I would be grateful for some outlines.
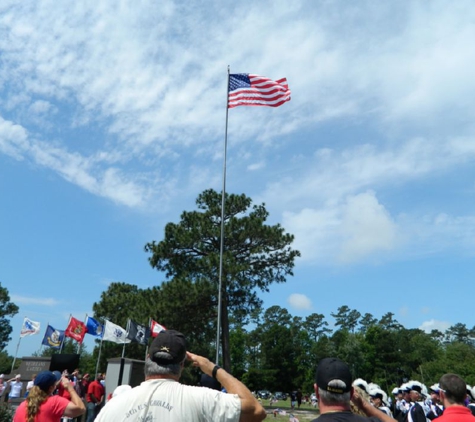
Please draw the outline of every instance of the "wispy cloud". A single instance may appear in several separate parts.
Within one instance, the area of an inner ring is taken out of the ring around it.
[[[51,298],[32,297],[28,297],[12,294],[11,297],[11,301],[14,303],[22,305],[42,305],[48,307],[56,306],[60,303],[58,300]]]

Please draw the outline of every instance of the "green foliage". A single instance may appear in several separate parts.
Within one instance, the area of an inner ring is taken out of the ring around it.
[[[14,413],[14,409],[7,403],[2,403],[4,402],[0,403],[0,422],[11,422],[13,419]]]
[[[0,351],[3,351],[6,346],[11,339],[10,335],[12,331],[12,328],[10,324],[9,317],[12,317],[17,314],[19,309],[18,306],[11,302],[8,290],[0,284]]]
[[[13,361],[13,357],[9,356],[6,351],[1,351],[0,354],[0,373],[4,373],[2,374],[8,373],[12,370],[11,369]]]
[[[230,322],[241,325],[249,322],[249,316],[260,309],[262,302],[257,294],[259,290],[268,292],[271,284],[285,282],[287,276],[292,274],[295,258],[301,254],[290,247],[294,239],[293,235],[287,234],[279,224],[271,226],[266,224],[268,214],[264,204],[252,206],[252,200],[245,195],[225,194],[223,266],[221,298],[221,336],[224,367],[229,370],[231,366],[230,355]],[[151,253],[149,260],[152,267],[164,272],[172,284],[177,280],[187,280],[194,283],[206,280],[214,285],[214,291],[209,300],[211,305],[218,295],[220,251],[222,198],[220,193],[210,189],[200,194],[196,200],[198,211],[183,212],[179,223],[167,223],[164,238],[161,242],[153,241],[145,245],[145,251]]]

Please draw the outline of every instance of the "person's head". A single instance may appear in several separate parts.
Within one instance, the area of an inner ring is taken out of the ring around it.
[[[439,381],[440,393],[440,398],[445,407],[452,405],[463,405],[467,394],[465,381],[460,377],[458,375],[449,373],[442,376]]]
[[[418,381],[409,381],[407,385],[407,387],[409,391],[409,397],[411,402],[417,402],[421,400],[423,396],[423,390],[425,387]]]
[[[435,384],[431,386],[429,390],[430,390],[430,396],[433,403],[438,403],[440,402],[440,398],[439,393],[440,389],[439,384]]]
[[[15,377],[15,381],[18,382],[21,380],[21,375],[19,374],[18,373]]]
[[[166,330],[159,333],[152,343],[149,349],[149,354],[145,363],[145,376],[148,377],[159,375],[167,375],[175,377],[180,377],[186,356],[186,340],[183,334],[174,330]]]
[[[49,395],[52,394],[61,378],[61,374],[55,370],[56,373],[49,371],[45,371],[38,373],[34,380],[34,386],[30,391],[26,400],[27,402],[27,421],[34,420],[35,416],[38,412],[42,403],[46,400]]]
[[[322,404],[329,406],[341,406],[348,407],[350,402],[352,387],[352,376],[348,366],[344,362],[337,358],[325,358],[320,361],[317,367],[315,381],[315,389],[317,397]]]
[[[387,406],[388,404],[388,400],[386,392],[379,388],[375,388],[370,390],[369,394],[371,398],[371,402],[375,405],[375,407]]]
[[[90,375],[87,373],[83,375],[82,380],[84,382],[89,382],[90,378]]]

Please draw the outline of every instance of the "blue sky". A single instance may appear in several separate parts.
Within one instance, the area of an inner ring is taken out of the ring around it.
[[[46,1],[23,3],[6,0],[0,8],[0,279],[21,311],[12,320],[14,331],[7,352],[14,354],[24,316],[42,323],[42,335],[23,338],[18,357],[38,351],[47,322],[63,330],[71,313],[82,320],[111,281],[123,281],[143,288],[159,284],[164,277],[149,266],[143,247],[149,241],[162,239],[165,223],[178,220],[181,211],[195,209],[195,198],[206,188],[221,190],[227,65],[233,73],[255,73],[275,79],[287,77],[293,100],[278,108],[237,107],[229,112],[227,192],[248,194],[256,203],[265,202],[272,224],[279,222],[296,237],[294,246],[302,252],[293,277],[262,295],[266,307],[277,304],[302,317],[318,311],[332,324],[331,314],[341,305],[380,317],[389,310],[406,328],[443,329],[460,321],[473,328],[472,306],[475,240],[475,134],[474,69],[475,5],[472,1],[405,1],[399,2],[293,1],[227,2],[85,1],[74,4]]]

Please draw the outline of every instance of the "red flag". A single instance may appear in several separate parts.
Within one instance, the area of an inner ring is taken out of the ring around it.
[[[65,336],[70,337],[77,341],[77,342],[82,343],[84,337],[87,331],[85,324],[77,319],[73,317],[71,317],[69,324],[65,331]]]
[[[152,337],[156,337],[160,332],[166,330],[166,328],[152,319],[151,318],[151,323],[150,327],[151,331],[151,335]]]
[[[284,78],[274,81],[266,77],[252,74],[229,74],[228,99],[228,108],[240,106],[266,106],[277,107],[290,100],[291,92],[288,86],[286,78]]]

